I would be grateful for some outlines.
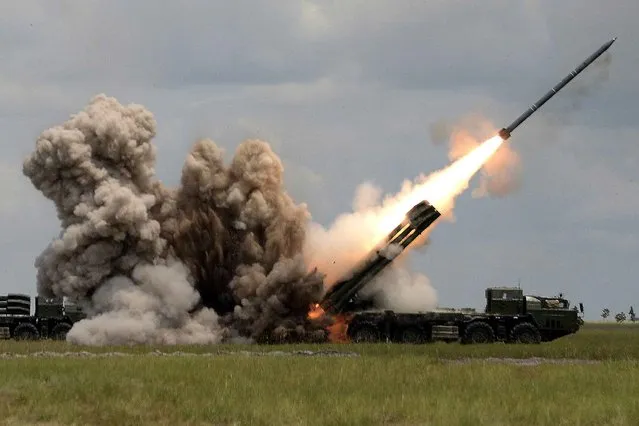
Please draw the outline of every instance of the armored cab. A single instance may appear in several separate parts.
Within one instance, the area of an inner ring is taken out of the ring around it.
[[[579,303],[579,310],[571,309],[569,301],[562,297],[545,297],[530,295],[525,296],[525,304],[527,313],[533,318],[539,329],[543,339],[549,341],[577,332],[584,321],[579,316],[579,312],[583,313],[583,305]]]
[[[557,297],[545,297],[529,295],[525,295],[520,288],[512,287],[492,287],[486,289],[486,306],[485,313],[491,314],[529,316],[531,321],[538,330],[542,341],[548,341],[577,332],[583,322],[579,316],[579,311],[570,308],[570,302],[561,296]],[[583,305],[580,304],[580,310],[583,314]]]
[[[64,313],[63,298],[45,298],[37,296],[35,299],[35,316],[43,318],[43,317],[60,318],[64,317]]]
[[[81,306],[77,304],[72,302],[66,301],[64,305],[64,311],[66,316],[74,323],[82,319],[86,318],[86,314],[83,310]]]
[[[523,314],[526,312],[526,304],[523,292],[520,288],[504,287],[492,287],[485,290],[486,304],[485,312],[488,313],[512,315]]]

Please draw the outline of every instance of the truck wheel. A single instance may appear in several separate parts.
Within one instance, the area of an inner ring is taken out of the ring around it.
[[[66,323],[60,323],[55,326],[52,330],[51,335],[52,339],[57,340],[65,340],[67,334],[70,330],[72,326]]]
[[[14,336],[15,340],[39,340],[40,334],[35,326],[29,323],[24,323],[18,325],[14,330]]]
[[[371,326],[364,326],[356,328],[352,334],[352,341],[358,343],[369,343],[378,342],[380,339],[380,334],[377,329]]]
[[[532,344],[539,344],[541,341],[541,336],[539,330],[530,323],[525,322],[517,325],[512,329],[511,334],[511,340],[517,343]]]
[[[495,340],[495,336],[494,331],[490,325],[485,322],[480,321],[478,322],[474,322],[468,325],[466,328],[462,342],[463,343],[468,344],[472,343],[476,344],[481,343],[493,343]]]

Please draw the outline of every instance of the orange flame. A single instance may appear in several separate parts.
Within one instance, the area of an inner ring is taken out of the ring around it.
[[[308,318],[313,319],[318,319],[322,317],[325,313],[323,309],[321,308],[319,304],[314,304],[308,314]]]
[[[430,176],[427,181],[414,187],[412,191],[388,208],[374,233],[377,241],[382,238],[403,220],[406,213],[415,205],[424,200],[428,201],[443,215],[452,208],[454,199],[466,189],[471,179],[499,148],[504,141],[498,135],[483,143],[466,155],[453,163],[448,167]]]
[[[333,316],[329,316],[320,306],[318,303],[311,306],[307,316],[309,319],[314,320],[325,319],[332,323],[325,328],[328,333],[328,340],[332,343],[347,343],[349,340],[346,333],[351,316],[342,314]]]
[[[333,318],[334,323],[327,328],[329,332],[329,341],[332,343],[348,343],[350,340],[347,335],[348,323],[350,319],[350,316],[344,315],[338,315]]]

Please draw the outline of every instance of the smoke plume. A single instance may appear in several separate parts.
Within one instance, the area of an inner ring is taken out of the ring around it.
[[[319,338],[322,331],[307,321],[308,306],[319,300],[323,290],[323,275],[307,268],[302,252],[310,216],[305,205],[296,205],[282,188],[282,163],[265,142],[250,139],[240,145],[230,165],[223,164],[223,151],[210,140],[199,140],[186,158],[179,188],[166,188],[155,176],[156,151],[151,139],[156,135],[156,124],[153,114],[140,105],[122,105],[114,98],[99,94],[81,111],[62,124],[46,130],[37,139],[35,149],[24,161],[23,172],[41,193],[54,202],[62,230],[36,260],[39,295],[69,297],[85,305],[90,317],[75,324],[68,336],[69,341],[86,344],[166,343],[212,343],[235,338]]]

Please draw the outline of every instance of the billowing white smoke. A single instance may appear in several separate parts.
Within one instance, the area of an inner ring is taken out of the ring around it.
[[[36,261],[39,295],[66,296],[87,305],[89,318],[75,324],[68,337],[72,342],[90,344],[164,343],[210,343],[237,336],[256,338],[279,333],[279,337],[317,335],[306,318],[309,305],[319,299],[323,290],[321,274],[309,272],[300,253],[309,216],[305,205],[295,205],[282,188],[282,164],[265,142],[252,140],[241,144],[229,168],[223,164],[221,150],[210,140],[198,141],[183,167],[181,188],[167,189],[154,177],[155,148],[151,141],[156,132],[156,123],[152,114],[140,105],[121,105],[115,98],[99,95],[92,99],[86,108],[62,124],[44,131],[37,140],[35,149],[24,162],[23,171],[36,188],[55,203],[62,230]]]
[[[199,302],[199,294],[187,280],[188,272],[182,263],[178,262],[168,266],[144,264],[134,267],[131,278],[123,276],[117,276],[104,282],[92,296],[93,305],[89,309],[90,319],[77,322],[68,335],[68,340],[73,343],[99,345],[148,344],[190,344],[219,343],[223,336],[217,315],[212,309],[203,309],[192,315],[187,314]]]

